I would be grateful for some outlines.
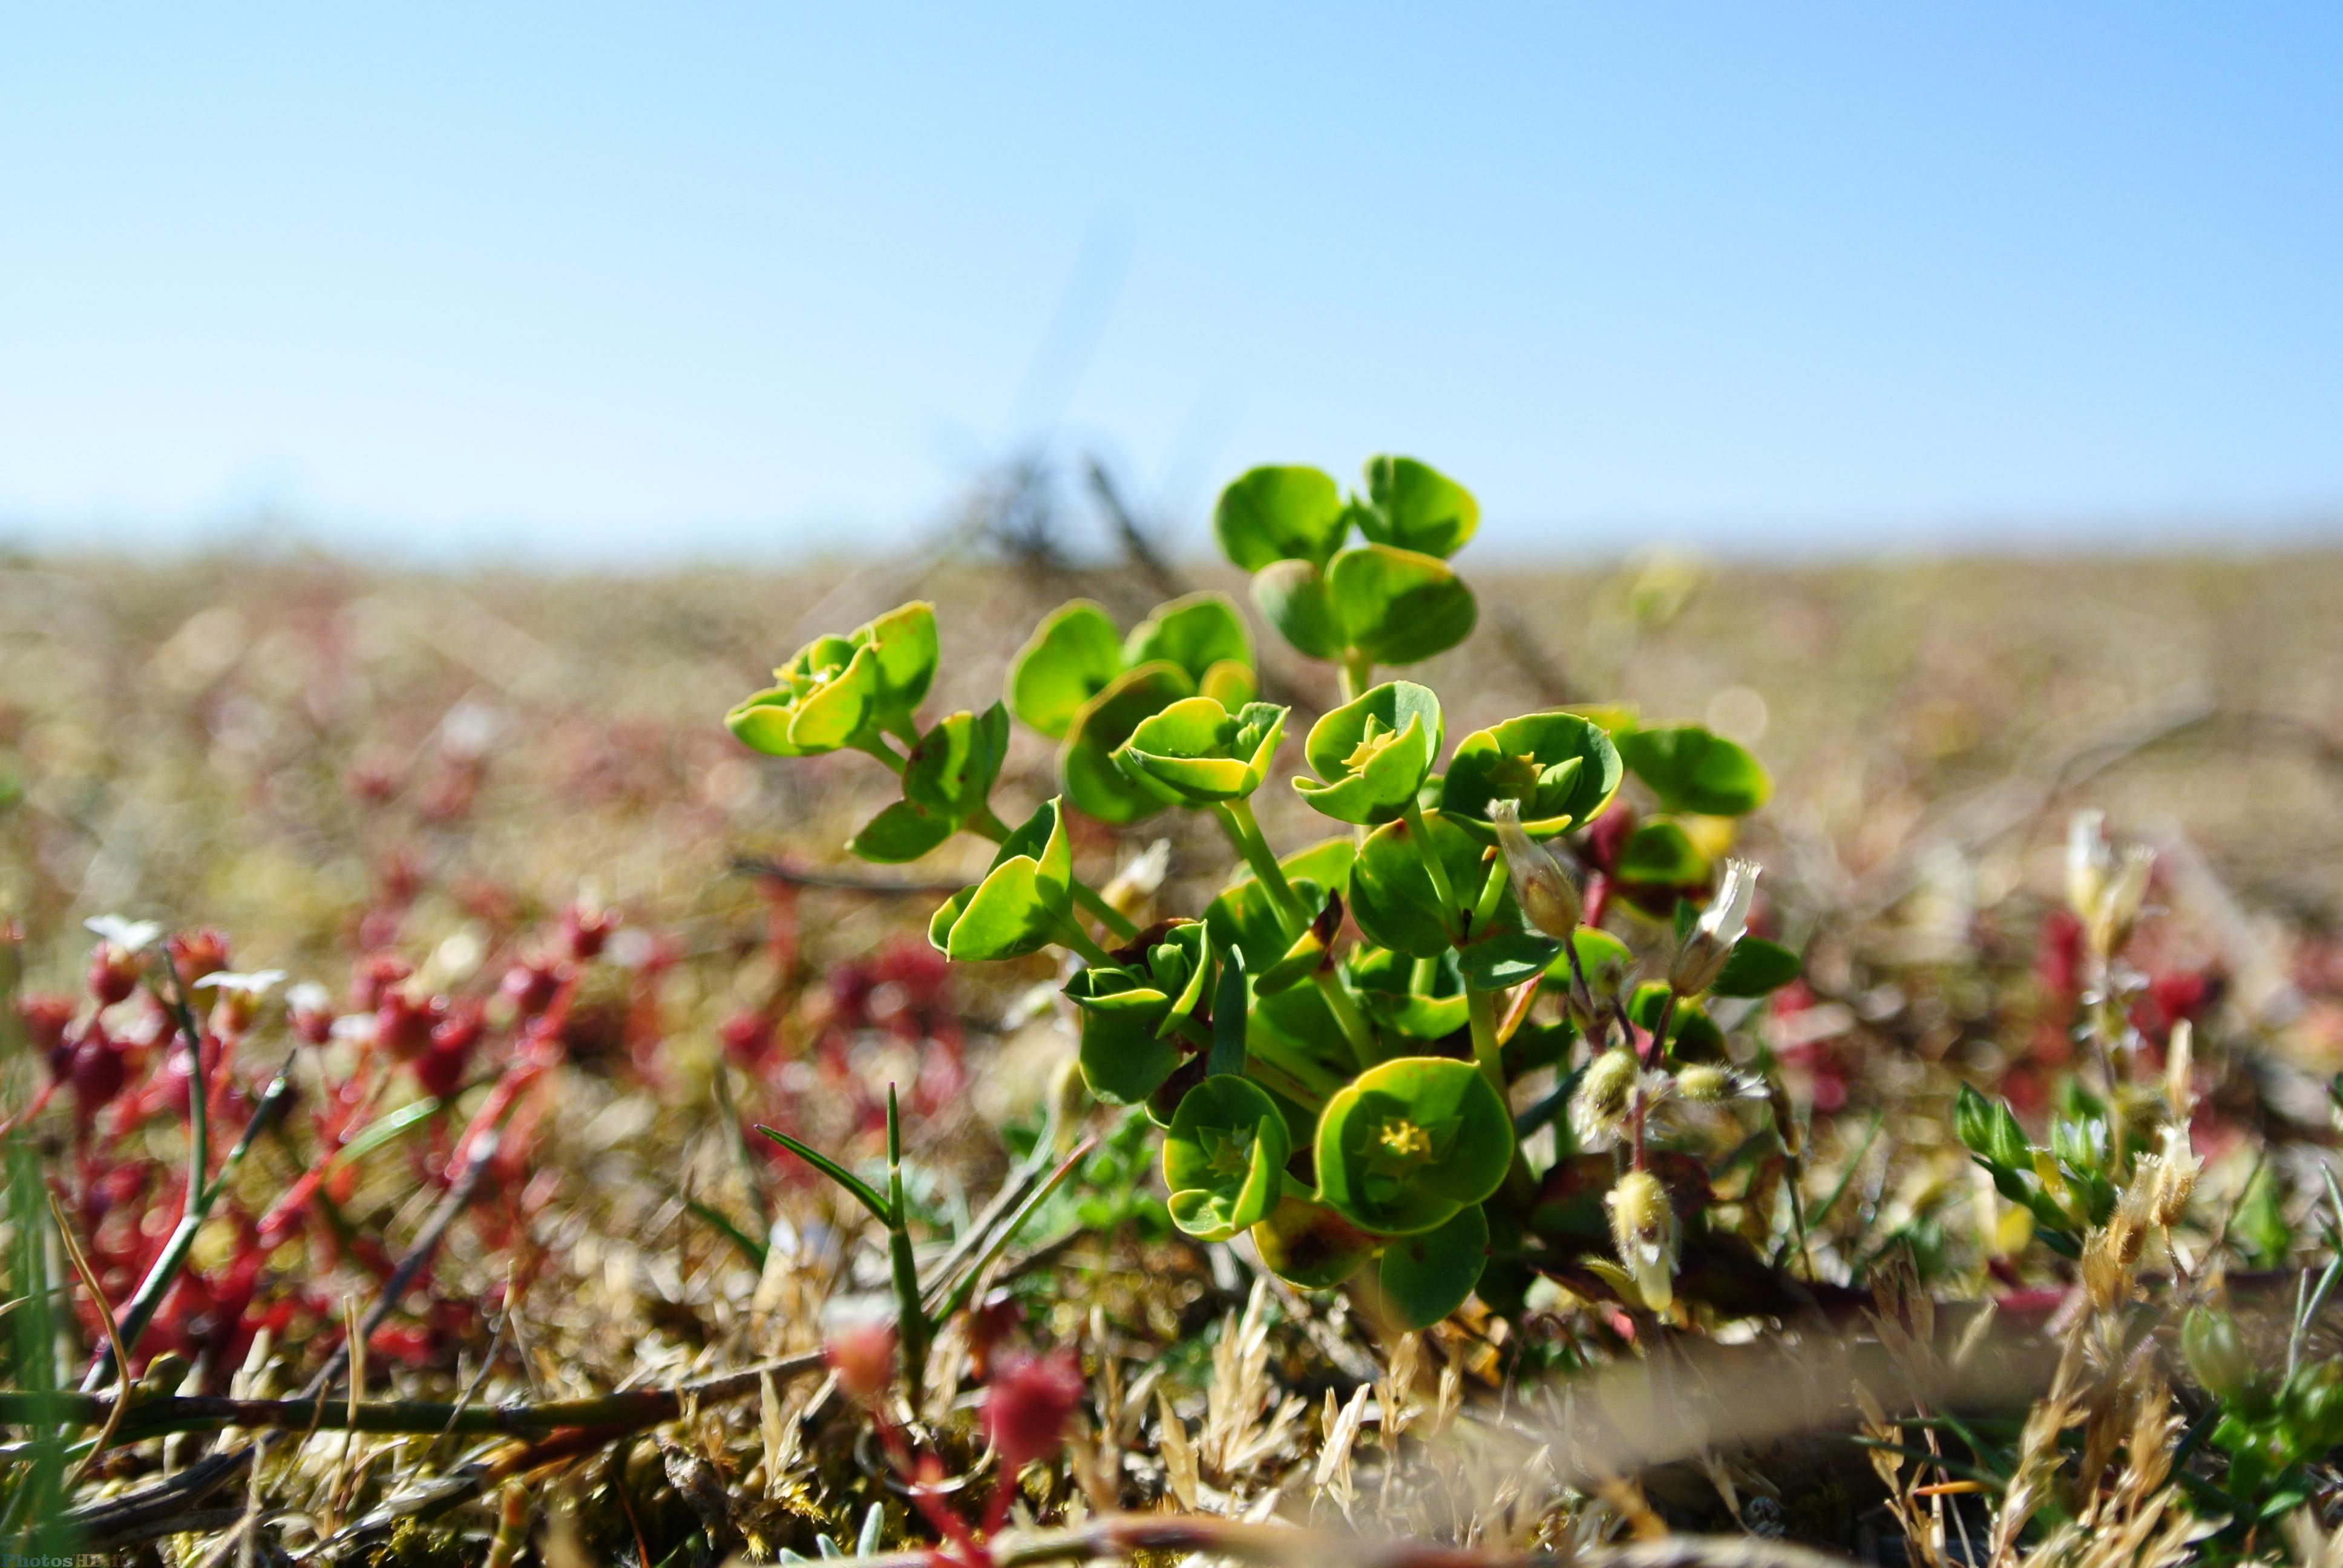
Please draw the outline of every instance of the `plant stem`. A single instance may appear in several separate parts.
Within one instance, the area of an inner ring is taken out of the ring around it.
[[[1311,919],[1261,833],[1248,801],[1241,799],[1216,804],[1213,813],[1267,892],[1289,931],[1296,931]]]
[[[1340,670],[1342,693],[1345,703],[1354,700],[1373,685],[1373,659],[1361,649],[1345,649]]]
[[[1093,967],[1114,967],[1115,960],[1077,921],[1070,919],[1061,924],[1060,940]]]
[[[1373,1031],[1339,974],[1322,969],[1312,978],[1352,1047],[1359,1066],[1363,1069],[1373,1065],[1383,1058]]]
[[[1441,910],[1442,926],[1454,943],[1461,935],[1457,923],[1461,910],[1453,882],[1434,846],[1420,805],[1412,799],[1403,812],[1417,858],[1424,868]]]
[[[901,1164],[901,1141],[900,1114],[895,1087],[889,1085],[887,1120],[889,1167],[890,1245],[893,1288],[898,1306],[898,1332],[902,1352],[906,1392],[915,1412],[920,1407],[920,1396],[924,1382],[930,1325],[923,1306],[914,1252],[909,1232]]]
[[[1509,871],[1503,849],[1491,849],[1487,873],[1468,920],[1467,935],[1478,935],[1493,924],[1498,908],[1508,886]]]
[[[1495,992],[1468,986],[1466,992],[1469,1020],[1476,1062],[1505,1107],[1510,1123],[1511,1102],[1502,1060],[1502,1046],[1496,1035]],[[1525,1211],[1535,1199],[1537,1185],[1516,1140],[1505,1182],[1506,1193]]]

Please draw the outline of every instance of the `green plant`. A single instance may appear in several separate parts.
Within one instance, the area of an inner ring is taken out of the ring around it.
[[[907,860],[966,830],[997,846],[990,869],[936,910],[930,938],[955,960],[1011,961],[1058,946],[1081,961],[1063,988],[1080,1018],[1081,1070],[1100,1100],[1143,1108],[1163,1131],[1161,1163],[1173,1223],[1206,1242],[1250,1233],[1269,1267],[1304,1288],[1336,1285],[1373,1261],[1382,1298],[1399,1322],[1421,1326],[1451,1312],[1481,1285],[1502,1300],[1543,1266],[1644,1311],[1670,1311],[1679,1248],[1712,1200],[1701,1161],[1662,1147],[1661,1107],[1737,1098],[1745,1089],[1704,999],[1761,996],[1799,972],[1787,950],[1745,938],[1756,871],[1722,856],[1735,819],[1765,803],[1768,778],[1745,749],[1697,726],[1648,726],[1614,707],[1525,714],[1463,736],[1441,767],[1446,728],[1440,697],[1425,684],[1374,676],[1457,648],[1479,618],[1475,596],[1447,562],[1475,533],[1479,507],[1463,487],[1411,457],[1375,457],[1352,497],[1315,468],[1262,467],[1238,477],[1219,498],[1214,530],[1265,618],[1298,651],[1335,665],[1342,700],[1309,727],[1298,796],[1343,831],[1280,857],[1252,809],[1274,770],[1291,709],[1261,699],[1251,635],[1235,604],[1213,593],[1175,599],[1125,634],[1099,606],[1078,599],[1047,617],[1015,658],[1001,704],[919,725],[938,648],[931,609],[909,604],[851,633],[811,642],[728,719],[739,739],[774,756],[860,749],[899,775],[903,792],[848,846],[870,860]],[[1202,913],[1139,926],[1076,874],[1067,811],[1124,826],[1172,808],[1205,813],[1222,828],[1242,866]],[[990,805],[1012,718],[1057,743],[1060,791],[1011,829]],[[1604,843],[1595,830],[1633,778],[1649,798],[1645,814]],[[1540,1168],[1523,1153],[1527,1137],[1552,1124],[1558,1148]],[[1549,1073],[1564,1086],[1523,1109],[1528,1081]],[[848,1185],[904,1242],[888,1202]],[[1601,928],[1603,900],[1616,910],[1632,942]],[[1782,1129],[1755,1134],[1781,1158]],[[1594,869],[1599,895],[1565,861]]]

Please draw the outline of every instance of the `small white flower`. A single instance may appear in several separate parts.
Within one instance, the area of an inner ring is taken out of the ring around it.
[[[1720,886],[1679,949],[1669,973],[1670,987],[1681,997],[1704,991],[1715,982],[1734,948],[1745,934],[1760,868],[1738,859],[1726,859]]]
[[[149,946],[162,934],[163,928],[158,922],[129,920],[117,915],[107,914],[91,918],[85,921],[85,929],[126,952],[136,954]]]
[[[286,973],[279,969],[247,972],[216,971],[197,979],[193,985],[197,989],[209,988],[216,991],[241,994],[256,999],[264,996],[286,978]]]

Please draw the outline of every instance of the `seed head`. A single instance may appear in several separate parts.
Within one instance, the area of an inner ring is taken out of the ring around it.
[[[1621,1177],[1605,1201],[1618,1259],[1633,1278],[1646,1305],[1655,1312],[1664,1312],[1673,1302],[1673,1275],[1677,1261],[1678,1240],[1674,1213],[1660,1180],[1646,1171],[1631,1171]]]
[[[1597,1147],[1616,1138],[1624,1127],[1640,1067],[1634,1053],[1624,1047],[1614,1047],[1595,1058],[1588,1066],[1569,1104],[1571,1126],[1581,1146]]]

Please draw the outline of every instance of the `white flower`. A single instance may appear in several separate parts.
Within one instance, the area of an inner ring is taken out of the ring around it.
[[[1735,859],[1726,859],[1720,886],[1679,949],[1670,970],[1669,985],[1678,996],[1690,996],[1706,990],[1715,982],[1735,946],[1745,934],[1760,869],[1753,863]]]
[[[144,950],[162,934],[163,928],[158,922],[128,920],[119,916],[107,914],[91,918],[85,921],[85,929],[126,952],[135,954]]]

